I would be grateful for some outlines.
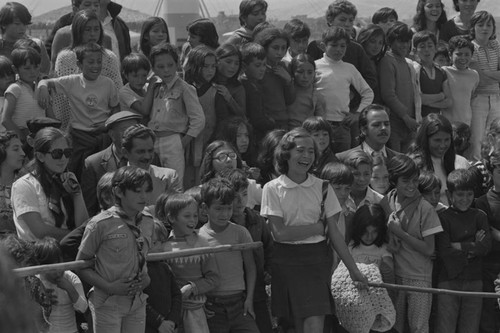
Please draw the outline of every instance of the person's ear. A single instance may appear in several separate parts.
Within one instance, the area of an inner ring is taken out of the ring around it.
[[[35,158],[36,158],[42,163],[46,162],[45,161],[45,154],[40,152],[35,152]]]
[[[320,42],[319,47],[323,52],[326,52],[326,44],[324,42]]]
[[[31,137],[31,135],[28,135],[26,139],[29,146],[33,148],[34,146],[34,139],[35,138]]]
[[[78,59],[77,62],[77,67],[78,67],[81,72],[82,70],[83,65],[82,67],[82,61],[81,63]]]

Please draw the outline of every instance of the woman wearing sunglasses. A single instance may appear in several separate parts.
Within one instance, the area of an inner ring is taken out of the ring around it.
[[[68,140],[60,130],[52,127],[47,127],[38,132],[34,140],[34,150],[35,154],[33,171],[20,178],[13,184],[11,198],[14,215],[14,221],[19,237],[31,241],[49,236],[60,240],[72,229],[79,226],[87,219],[88,215],[79,184],[74,174],[67,171],[67,166],[72,153]]]

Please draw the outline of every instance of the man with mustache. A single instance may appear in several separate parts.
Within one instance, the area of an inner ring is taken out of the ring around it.
[[[176,170],[168,168],[155,166],[151,164],[154,157],[154,143],[156,136],[151,129],[141,124],[138,124],[128,127],[123,134],[122,141],[122,153],[127,159],[129,165],[136,166],[148,171],[152,179],[153,189],[149,196],[147,205],[154,205],[158,197],[165,192],[182,192],[182,187]]]
[[[339,160],[344,161],[351,151],[363,150],[363,151],[373,158],[377,156],[383,156],[386,162],[399,153],[386,147],[386,143],[387,143],[391,134],[391,128],[389,119],[388,110],[386,107],[376,104],[371,104],[362,110],[359,116],[359,125],[360,133],[359,140],[361,144],[349,150],[335,154]]]

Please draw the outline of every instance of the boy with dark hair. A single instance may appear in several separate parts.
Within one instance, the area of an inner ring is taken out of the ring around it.
[[[289,35],[289,39],[290,45],[285,56],[282,60],[289,64],[293,58],[299,54],[306,52],[310,37],[311,33],[309,26],[304,22],[299,19],[295,18],[286,23],[283,29]]]
[[[143,289],[148,286],[150,281],[145,263],[146,256],[152,244],[153,228],[153,219],[151,215],[143,211],[148,194],[152,189],[152,183],[150,175],[144,170],[136,167],[128,166],[117,170],[112,179],[112,183],[115,202],[114,206],[92,218],[87,225],[84,234],[76,260],[85,260],[96,259],[94,266],[85,268],[79,271],[80,277],[94,287],[90,292],[89,303],[92,314],[94,332],[143,332],[145,328],[147,296],[143,293]]]
[[[253,41],[253,30],[257,25],[266,21],[266,14],[268,6],[267,2],[264,0],[241,0],[239,8],[239,19],[241,27],[233,32],[226,42],[239,46],[243,45],[249,42]]]
[[[245,90],[246,96],[246,107],[248,119],[254,130],[255,141],[259,143],[266,133],[274,128],[274,121],[265,111],[263,103],[263,90],[261,81],[266,72],[266,52],[263,46],[257,43],[249,42],[241,46],[241,51],[244,75],[239,78]]]
[[[244,171],[240,169],[228,169],[221,172],[220,176],[230,181],[236,193],[236,197],[233,203],[233,212],[231,220],[235,223],[246,228],[249,232],[254,242],[261,241],[263,246],[253,251],[256,267],[256,280],[254,296],[254,310],[256,315],[255,319],[260,332],[263,333],[272,333],[272,326],[267,305],[268,301],[268,297],[266,291],[266,284],[269,284],[271,279],[270,272],[270,263],[272,251],[273,241],[272,237],[264,218],[251,208],[246,207],[248,199],[248,179]]]
[[[443,211],[439,215],[443,231],[436,236],[437,259],[440,270],[438,274],[438,287],[451,290],[478,292],[482,291],[482,258],[489,251],[491,244],[491,235],[486,214],[479,209],[471,208],[474,198],[474,190],[476,186],[476,177],[471,171],[464,169],[456,169],[447,176],[447,193],[450,204],[449,208]],[[481,315],[482,299],[478,297],[460,297],[442,294],[437,296],[437,312],[435,326],[435,333],[445,333],[455,331],[458,326],[460,331],[467,332],[478,332]]]
[[[74,49],[77,59],[77,64],[82,73],[43,80],[39,82],[39,93],[38,100],[41,105],[49,105],[49,92],[62,93],[68,96],[71,113],[71,127],[69,131],[73,146],[73,151],[68,168],[80,179],[82,172],[85,158],[103,149],[109,145],[110,141],[104,125],[109,116],[119,110],[119,101],[117,88],[111,79],[101,75],[103,47],[95,43],[88,43]]]
[[[206,309],[214,312],[214,316],[208,319],[209,329],[213,332],[235,332],[239,331],[250,332],[259,332],[254,319],[255,315],[253,308],[255,284],[256,280],[256,267],[252,252],[249,250],[244,251],[216,253],[215,257],[219,268],[220,278],[219,286],[207,294]],[[233,211],[233,203],[236,197],[236,193],[229,180],[221,178],[214,178],[203,184],[201,192],[202,200],[202,208],[207,211],[209,221],[199,230],[199,237],[206,239],[211,246],[215,246],[227,244],[238,244],[252,242],[251,234],[243,226],[230,222]]]
[[[451,65],[451,60],[449,51],[448,46],[448,44],[442,41],[438,41],[436,48],[436,52],[434,56],[434,61],[438,66],[442,67]]]
[[[411,60],[406,58],[410,50],[410,44],[412,39],[413,33],[407,25],[401,22],[397,22],[387,31],[387,43],[389,50],[380,61],[380,76],[379,80],[380,84],[381,96],[384,103],[390,110],[391,136],[388,143],[391,148],[398,152],[405,151],[410,144],[415,134],[417,127],[417,123],[421,114],[421,108],[420,95],[417,80],[416,73]]]
[[[378,25],[383,29],[384,33],[387,33],[388,29],[394,25],[398,20],[398,15],[395,9],[387,7],[383,7],[378,10],[373,14],[372,19],[372,23]]]
[[[500,150],[495,150],[490,156],[487,166],[492,176],[493,186],[486,194],[478,198],[475,203],[477,208],[485,212],[488,218],[489,228],[491,232],[491,249],[483,259],[482,277],[483,287],[482,291],[487,292],[495,292],[495,287],[494,283],[495,279],[500,279]],[[494,299],[484,298],[482,302],[482,308],[480,324],[480,332],[497,332],[500,328],[500,317],[499,308]]]
[[[334,131],[334,135],[330,139],[335,142],[335,153],[343,151],[351,148],[351,136],[350,127],[357,122],[358,115],[361,110],[372,103],[374,97],[374,93],[355,66],[342,60],[348,46],[352,42],[347,31],[343,28],[335,26],[323,31],[321,46],[325,51],[323,58],[315,61],[317,74],[316,89],[325,101],[325,114],[324,118],[330,122]],[[355,112],[350,113],[349,100],[351,86],[361,97],[361,101]]]

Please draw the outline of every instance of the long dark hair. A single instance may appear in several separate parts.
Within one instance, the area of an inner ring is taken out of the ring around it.
[[[425,10],[426,0],[418,0],[415,17],[414,15],[413,20],[413,28],[417,31],[427,30],[427,24],[425,14]],[[441,3],[442,12],[436,23],[436,27],[439,32],[442,25],[447,22],[447,18],[443,3]]]
[[[237,163],[236,167],[241,169],[242,165],[242,161],[240,155],[235,147],[230,143],[226,141],[220,140],[216,140],[211,143],[206,147],[203,159],[200,168],[200,173],[201,183],[204,183],[211,179],[215,177],[216,173],[213,167],[213,160],[215,151],[220,148],[226,147],[234,151],[237,155]]]
[[[72,49],[83,44],[83,34],[86,26],[90,21],[95,20],[99,21],[100,29],[100,35],[97,44],[102,45],[103,35],[104,33],[102,24],[99,19],[97,15],[94,11],[90,10],[83,10],[76,13],[73,19],[71,28],[72,34],[72,44],[71,49]]]
[[[168,26],[166,22],[163,18],[159,17],[148,17],[144,22],[141,29],[140,39],[139,44],[140,42],[140,50],[148,57],[152,47],[150,43],[148,35],[153,26],[157,24],[163,24],[166,30],[167,34],[166,42],[170,44],[170,38],[169,33]]]
[[[184,67],[184,79],[186,82],[195,86],[199,86],[206,83],[211,83],[215,79],[215,75],[211,82],[204,82],[202,75],[202,71],[205,64],[205,59],[209,57],[214,57],[215,61],[217,60],[214,50],[205,45],[198,45],[189,52],[187,56],[187,60]]]
[[[371,204],[367,205],[364,205],[359,208],[354,215],[352,219],[352,227],[351,238],[353,243],[353,247],[359,246],[361,242],[361,238],[366,231],[367,226],[372,226],[377,229],[378,235],[373,244],[379,247],[383,245],[386,241],[387,228],[386,223],[386,219],[384,211],[382,207],[378,204]]]

